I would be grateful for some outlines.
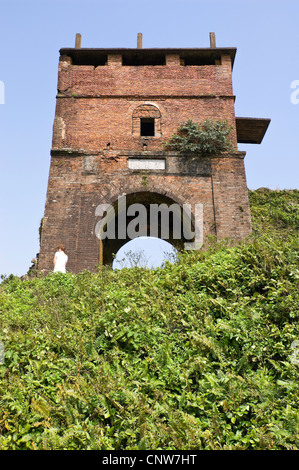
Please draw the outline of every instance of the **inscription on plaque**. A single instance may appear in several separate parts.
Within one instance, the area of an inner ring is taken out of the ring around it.
[[[166,167],[165,163],[165,159],[129,159],[128,163],[128,167],[131,169],[140,170],[165,170]]]

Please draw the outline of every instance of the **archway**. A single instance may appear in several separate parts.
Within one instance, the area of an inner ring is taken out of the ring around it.
[[[191,214],[186,212],[180,204],[164,194],[160,194],[156,192],[140,191],[124,195],[120,197],[112,204],[106,205],[101,212],[98,213],[101,217],[96,226],[96,234],[100,241],[100,263],[107,265],[112,265],[115,256],[122,247],[129,242],[137,238],[146,237],[159,238],[168,242],[178,251],[183,250],[186,243],[191,243],[194,239],[194,225]]]
[[[113,269],[118,269],[135,267],[155,269],[163,266],[166,261],[173,262],[177,261],[177,255],[178,251],[169,243],[165,240],[153,237],[140,237],[136,239],[131,240],[121,247],[119,251],[117,252],[112,265]]]

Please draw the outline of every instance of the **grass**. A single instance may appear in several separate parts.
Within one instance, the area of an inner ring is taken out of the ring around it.
[[[112,450],[147,449],[195,449],[272,450],[299,449],[299,415],[298,408],[299,350],[296,342],[299,338],[299,274],[298,263],[299,191],[263,191],[249,192],[254,230],[251,238],[234,247],[224,242],[213,246],[201,253],[182,253],[175,264],[167,263],[163,269],[126,268],[118,271],[104,269],[97,274],[52,274],[23,281],[11,275],[0,285],[0,339],[5,347],[5,361],[0,367],[0,450],[108,449]]]

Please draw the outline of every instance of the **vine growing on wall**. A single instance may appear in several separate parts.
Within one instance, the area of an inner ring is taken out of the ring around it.
[[[233,146],[229,136],[233,126],[229,126],[227,121],[215,121],[208,119],[200,124],[190,119],[179,126],[176,133],[172,135],[169,141],[165,142],[165,150],[173,150],[178,151],[181,153],[189,153],[203,156],[220,154],[232,150]]]

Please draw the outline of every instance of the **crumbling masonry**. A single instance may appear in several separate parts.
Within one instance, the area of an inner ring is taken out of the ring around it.
[[[48,187],[41,236],[39,270],[47,273],[53,269],[52,261],[56,246],[61,242],[66,246],[69,257],[68,270],[75,273],[84,270],[94,271],[100,263],[111,264],[113,255],[127,240],[100,241],[95,234],[96,219],[95,210],[99,204],[115,204],[119,196],[126,195],[127,204],[138,202],[148,206],[153,203],[203,204],[203,239],[212,234],[219,240],[226,238],[239,240],[251,234],[251,222],[244,163],[245,152],[238,150],[238,143],[261,143],[269,123],[269,119],[240,118],[235,116],[232,74],[236,49],[216,47],[214,34],[210,32],[210,48],[154,49],[142,47],[142,34],[138,35],[137,48],[104,49],[98,48],[81,48],[81,36],[77,34],[75,48],[60,49],[58,84]],[[163,143],[171,137],[181,123],[191,119],[199,123],[208,118],[215,120],[227,120],[233,129],[231,136],[233,152],[211,157],[194,157],[164,151]],[[183,240],[172,241],[177,248],[181,248]]]

